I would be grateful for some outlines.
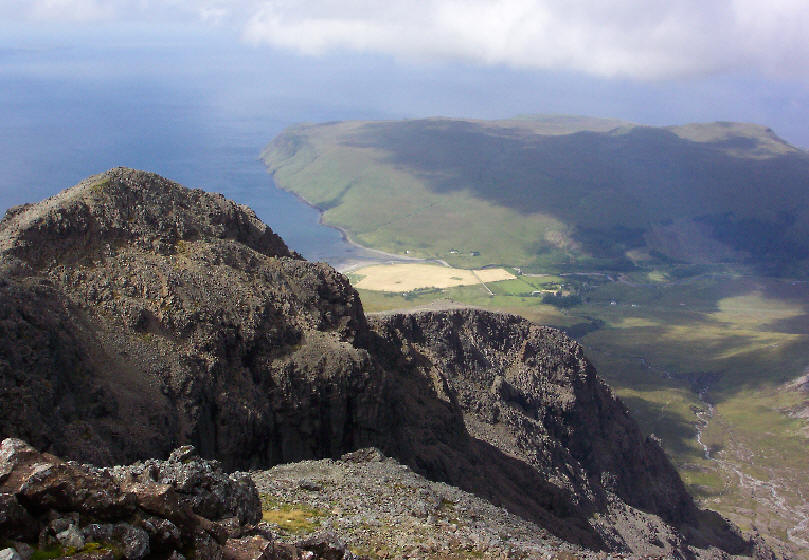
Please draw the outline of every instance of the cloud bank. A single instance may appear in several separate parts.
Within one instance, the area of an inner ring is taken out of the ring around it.
[[[186,21],[233,26],[248,41],[310,55],[338,52],[378,53],[408,60],[466,61],[474,64],[499,65],[525,69],[577,71],[599,76],[654,80],[752,70],[779,77],[803,78],[809,65],[809,13],[804,0],[723,0],[715,3],[702,0],[459,0],[267,0],[160,0],[0,0],[0,17],[21,17],[29,19]]]

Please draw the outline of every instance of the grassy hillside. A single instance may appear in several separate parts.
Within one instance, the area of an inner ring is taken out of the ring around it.
[[[772,274],[803,274],[809,261],[809,154],[788,145],[762,126],[733,123],[694,124],[676,127],[649,127],[609,120],[578,117],[525,117],[508,121],[471,121],[436,119],[389,122],[353,122],[297,126],[285,131],[268,146],[262,156],[279,186],[295,192],[325,211],[324,222],[344,228],[356,242],[384,250],[444,259],[456,266],[473,267],[489,264],[510,264],[529,270],[631,269],[635,264],[647,262],[748,262]]]

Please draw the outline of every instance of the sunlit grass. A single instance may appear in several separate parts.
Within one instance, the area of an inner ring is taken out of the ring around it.
[[[712,319],[725,324],[733,328],[758,328],[765,327],[777,321],[803,315],[805,311],[802,306],[796,306],[795,303],[773,298],[764,297],[760,292],[754,292],[747,295],[723,298],[718,301],[719,311],[710,315]]]
[[[263,493],[260,497],[262,502],[262,520],[275,526],[283,533],[295,535],[307,534],[315,531],[320,525],[321,519],[326,516],[325,512],[319,509],[299,504],[290,504],[278,501]]]

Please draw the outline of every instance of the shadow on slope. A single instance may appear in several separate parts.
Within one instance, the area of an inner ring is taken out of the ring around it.
[[[347,147],[384,149],[389,154],[383,162],[414,174],[436,193],[462,192],[527,215],[543,211],[575,229],[574,237],[596,257],[609,258],[624,248],[643,245],[643,233],[650,225],[679,220],[700,220],[712,227],[716,238],[737,250],[753,255],[754,261],[775,260],[777,264],[809,256],[806,234],[809,230],[809,195],[804,187],[809,181],[809,157],[801,152],[771,153],[764,150],[765,141],[746,136],[711,142],[689,141],[666,129],[647,127],[620,128],[607,133],[585,131],[560,135],[533,135],[517,128],[505,128],[464,121],[428,120],[419,121],[368,123],[342,141]],[[770,233],[766,243],[755,243],[763,230]]]

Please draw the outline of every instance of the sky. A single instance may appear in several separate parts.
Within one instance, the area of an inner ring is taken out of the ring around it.
[[[0,70],[20,50],[93,44],[106,47],[148,48],[155,44],[173,46],[178,66],[186,52],[212,53],[224,75],[235,78],[229,67],[244,61],[285,73],[285,84],[265,84],[313,104],[350,105],[360,117],[365,106],[369,116],[414,117],[437,115],[495,118],[527,113],[567,113],[619,118],[649,124],[676,124],[695,121],[736,120],[764,123],[794,144],[809,148],[809,13],[804,0],[504,0],[309,0],[305,1],[271,0],[0,0]],[[183,67],[178,73],[166,69],[167,79],[193,79],[194,68]],[[262,88],[260,79],[251,88]]]

